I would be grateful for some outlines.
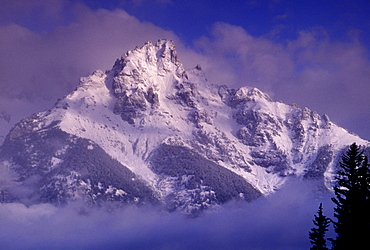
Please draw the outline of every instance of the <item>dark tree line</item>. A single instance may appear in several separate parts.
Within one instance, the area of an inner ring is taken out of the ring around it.
[[[334,220],[328,219],[323,213],[322,204],[320,204],[319,209],[313,220],[315,227],[311,229],[309,235],[310,241],[312,245],[311,249],[316,250],[323,249],[327,249],[325,234],[331,221],[333,224],[336,235],[336,239],[329,239],[332,243],[332,249],[336,250],[353,249],[368,249],[368,243],[369,239],[367,237],[370,233],[370,167],[368,159],[357,145],[353,143],[342,157],[340,164],[340,169],[337,174],[336,178],[337,184],[334,188],[335,197],[331,199],[335,203],[334,212]]]

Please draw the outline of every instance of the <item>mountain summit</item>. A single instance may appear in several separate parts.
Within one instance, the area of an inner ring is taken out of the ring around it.
[[[322,116],[308,109],[273,101],[268,95],[255,88],[245,87],[234,89],[209,83],[199,65],[186,71],[178,59],[174,42],[160,39],[155,45],[149,42],[128,52],[116,61],[112,69],[105,72],[99,70],[87,77],[82,78],[76,90],[60,100],[49,110],[27,117],[13,127],[7,136],[0,150],[0,168],[10,176],[6,185],[0,186],[2,202],[22,202],[28,204],[43,202],[62,204],[72,200],[81,199],[90,205],[105,202],[142,204],[146,203],[163,204],[170,210],[179,210],[192,213],[223,204],[232,199],[241,199],[250,201],[278,190],[290,176],[301,179],[318,179],[330,187],[338,158],[346,147],[354,142],[368,147],[370,143],[331,122],[327,116]]]

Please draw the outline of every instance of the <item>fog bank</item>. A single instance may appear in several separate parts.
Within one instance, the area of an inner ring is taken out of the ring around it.
[[[332,217],[332,205],[330,201],[331,192],[317,192],[316,183],[297,181],[291,181],[281,190],[274,194],[250,203],[232,202],[212,211],[208,211],[198,218],[191,218],[179,213],[166,213],[157,208],[146,208],[128,207],[111,211],[106,208],[85,208],[78,201],[60,209],[48,204],[35,205],[28,207],[21,204],[0,204],[0,239],[2,248],[7,249],[172,249],[308,249],[310,245],[307,232],[313,227],[312,219],[318,208],[319,203],[323,202],[325,215]]]

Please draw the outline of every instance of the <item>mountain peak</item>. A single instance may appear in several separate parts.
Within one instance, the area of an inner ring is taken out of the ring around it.
[[[116,61],[112,69],[105,72],[97,70],[90,76],[81,78],[80,83],[76,90],[57,102],[53,108],[24,119],[11,130],[0,151],[0,165],[15,171],[27,185],[36,181],[28,181],[34,175],[43,178],[34,190],[34,195],[50,202],[74,199],[82,194],[91,198],[92,202],[111,200],[132,202],[160,200],[171,210],[177,209],[191,211],[219,205],[233,199],[253,200],[262,194],[268,194],[280,188],[289,175],[304,179],[317,179],[329,185],[342,151],[353,142],[368,148],[369,143],[330,122],[329,118],[308,109],[273,101],[268,95],[253,87],[232,88],[214,85],[206,80],[204,73],[199,65],[192,69],[185,71],[178,59],[174,43],[168,40],[160,40],[155,44],[149,42],[128,52]]]
[[[145,43],[142,47],[137,46],[135,49],[127,51],[121,58],[117,60],[112,70],[117,74],[125,75],[129,76],[136,72],[141,73],[147,73],[153,75],[166,76],[167,73],[172,72],[176,72],[180,76],[184,71],[182,64],[179,62],[176,51],[174,42],[170,40],[161,39],[163,40],[158,40],[156,44],[154,45],[149,41]]]
[[[115,96],[118,100],[115,106],[114,113],[120,114],[123,120],[133,124],[135,119],[141,116],[144,111],[157,108],[160,104],[160,99],[172,94],[174,88],[174,84],[183,82],[186,77],[185,71],[178,59],[176,50],[173,41],[167,40],[158,40],[154,46],[150,41],[141,47],[137,47],[133,50],[128,51],[126,54],[116,61],[111,71],[108,72],[112,79],[112,89]]]

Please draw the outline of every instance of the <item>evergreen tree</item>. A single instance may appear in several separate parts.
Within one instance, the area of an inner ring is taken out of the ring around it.
[[[313,222],[316,227],[312,228],[309,234],[310,241],[312,245],[311,250],[327,250],[326,244],[326,240],[325,235],[327,230],[328,232],[328,227],[330,223],[330,219],[323,215],[323,211],[322,204],[320,202],[319,209],[316,216],[315,214]]]
[[[334,217],[338,220],[334,222],[334,228],[337,235],[336,239],[332,240],[333,244],[333,249],[368,249],[368,238],[370,231],[370,180],[370,171],[367,157],[363,153],[358,146],[354,142],[343,156],[339,166],[341,167],[336,178],[338,185],[334,188],[335,196],[332,200],[336,206],[334,209]]]

